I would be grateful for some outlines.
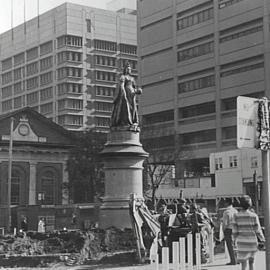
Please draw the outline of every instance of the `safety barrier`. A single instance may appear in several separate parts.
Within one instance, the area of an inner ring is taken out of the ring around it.
[[[169,253],[169,247],[163,247],[161,253],[161,263],[159,263],[159,254],[154,254],[150,255],[151,269],[156,270],[192,270],[196,269],[197,270],[201,270],[201,238],[200,233],[196,233],[194,236],[190,233],[185,237],[180,237],[178,242],[172,242],[172,259],[170,264]],[[209,262],[213,262],[214,258],[213,235],[211,232],[209,235]],[[195,243],[195,247],[193,247],[193,243]],[[192,238],[195,237],[195,240]]]

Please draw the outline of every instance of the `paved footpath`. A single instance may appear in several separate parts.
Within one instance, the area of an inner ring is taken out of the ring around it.
[[[95,265],[97,266],[80,266],[70,268],[68,269],[77,270],[110,270],[108,269],[117,270],[154,270],[153,266],[148,265],[132,266],[122,266],[124,267],[118,266],[101,266]],[[211,264],[203,265],[202,266],[201,270],[238,270],[242,269],[240,264],[233,266],[227,266],[226,263],[230,260],[226,259],[224,255],[220,255],[215,257],[215,261]],[[265,252],[261,251],[257,253],[255,260],[255,265],[254,269],[259,270],[267,270],[265,266]],[[158,270],[163,270],[160,266]],[[194,270],[196,269],[195,267]]]

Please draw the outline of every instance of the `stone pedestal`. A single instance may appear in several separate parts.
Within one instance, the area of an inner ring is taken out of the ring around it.
[[[129,206],[130,194],[134,193],[139,197],[143,197],[143,184],[142,179],[143,161],[149,155],[143,149],[139,139],[139,132],[136,132],[128,130],[112,130],[108,135],[108,140],[103,151],[101,153],[104,162],[105,178],[105,195],[103,199],[103,203],[100,209],[99,228],[106,228],[112,226],[119,228],[131,228],[131,225],[129,213]]]

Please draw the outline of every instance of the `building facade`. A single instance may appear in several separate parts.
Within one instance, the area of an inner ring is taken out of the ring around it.
[[[6,113],[24,107],[29,106],[69,130],[80,130],[86,128],[94,128],[99,131],[107,131],[119,74],[125,62],[129,61],[136,77],[137,61],[137,47],[136,16],[129,10],[117,12],[93,8],[69,3],[66,3],[39,16],[0,35],[1,86],[0,103],[0,113]]]
[[[0,158],[0,227],[5,225],[8,202],[8,184],[9,178],[11,185],[10,204],[12,208],[25,206],[24,207],[39,205],[50,206],[61,205],[65,205],[69,203],[68,193],[65,187],[65,183],[68,183],[68,174],[66,168],[69,152],[74,145],[74,136],[68,131],[30,108],[25,108],[0,116],[0,122],[1,147]],[[13,118],[13,131],[11,135],[11,118]],[[12,138],[12,144],[10,144],[10,135]],[[11,170],[11,176],[9,176],[9,170]]]
[[[199,186],[212,186],[209,159],[210,153],[232,150],[236,148],[236,99],[239,95],[259,98],[263,96],[270,96],[269,76],[270,72],[269,63],[269,1],[259,0],[197,0],[193,1],[181,0],[146,0],[137,2],[138,14],[138,29],[139,77],[144,91],[140,103],[143,127],[142,136],[146,150],[156,154],[161,162],[176,164],[176,176],[179,189],[195,189]]]

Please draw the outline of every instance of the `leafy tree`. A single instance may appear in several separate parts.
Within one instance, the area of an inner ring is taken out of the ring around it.
[[[67,186],[70,196],[73,200],[74,203],[94,202],[95,196],[99,196],[104,193],[104,177],[103,166],[99,154],[102,150],[106,141],[106,133],[96,132],[91,130],[87,130],[77,134],[76,146],[71,152],[68,159],[67,164],[67,169],[69,176],[69,182]]]

